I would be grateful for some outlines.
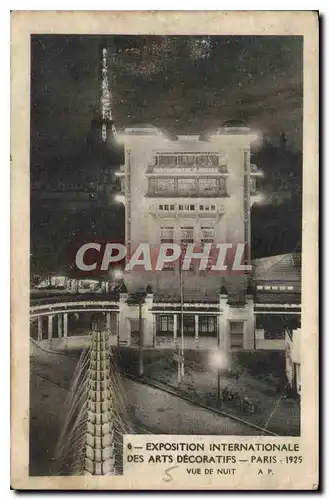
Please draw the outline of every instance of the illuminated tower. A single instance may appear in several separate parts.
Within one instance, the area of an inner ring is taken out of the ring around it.
[[[113,395],[113,388],[111,382],[110,355],[108,344],[108,334],[104,331],[93,331],[91,338],[90,363],[87,402],[87,412],[88,416],[86,434],[86,452],[84,474],[99,475],[111,475],[115,473],[114,447],[114,423],[115,417]]]
[[[112,111],[111,93],[109,87],[108,57],[108,53],[107,48],[101,46],[101,81],[100,104],[101,132],[101,138],[103,142],[107,142],[108,136],[116,136],[116,131],[113,118]]]

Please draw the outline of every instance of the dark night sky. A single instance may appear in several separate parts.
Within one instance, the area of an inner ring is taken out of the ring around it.
[[[302,147],[302,37],[186,37],[98,36],[35,36],[31,39],[31,167],[48,166],[54,158],[69,158],[81,151],[85,142],[99,95],[99,48],[101,41],[105,41],[111,55],[109,62],[114,115],[119,129],[134,123],[151,123],[159,127],[179,133],[198,132],[219,127],[226,119],[241,118],[246,120],[272,142],[276,143],[282,130],[287,136],[289,146],[300,151]]]

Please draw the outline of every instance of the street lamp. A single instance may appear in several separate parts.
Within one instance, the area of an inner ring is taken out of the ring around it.
[[[228,371],[230,364],[230,359],[227,352],[222,349],[218,348],[218,349],[210,351],[208,357],[208,365],[210,369],[217,372],[217,407],[220,408],[221,404],[221,389],[220,378],[222,374]]]
[[[125,196],[120,194],[116,194],[114,198],[115,202],[125,204]]]
[[[183,315],[184,305],[183,282],[183,276],[182,263],[182,259],[180,259],[180,268],[179,266],[180,274],[180,288],[181,308],[181,312],[180,317],[181,319],[180,323],[181,335],[181,343],[177,358],[178,366],[178,383],[181,383],[184,375],[184,332]]]

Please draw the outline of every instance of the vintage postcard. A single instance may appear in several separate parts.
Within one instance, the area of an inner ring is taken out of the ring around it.
[[[11,66],[12,280],[11,485],[16,489],[193,490],[316,490],[319,484],[318,431],[318,20],[316,12],[17,12],[12,13]]]

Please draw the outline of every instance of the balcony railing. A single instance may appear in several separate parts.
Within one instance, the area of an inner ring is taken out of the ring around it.
[[[155,165],[153,164],[148,166],[146,173],[146,175],[159,175],[164,174],[181,175],[194,173],[205,174],[211,174],[216,175],[220,174],[225,176],[229,174],[226,166],[213,166],[183,165],[178,166],[174,164],[170,165]]]
[[[209,191],[209,192],[202,190],[191,190],[187,192],[175,190],[176,191],[164,191],[150,190],[150,188],[146,194],[146,197],[151,198],[222,198],[229,197],[228,193],[219,190]]]

